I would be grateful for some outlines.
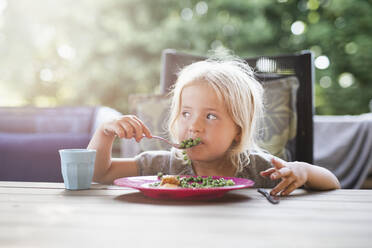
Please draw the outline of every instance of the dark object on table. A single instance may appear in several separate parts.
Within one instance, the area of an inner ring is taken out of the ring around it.
[[[261,188],[258,188],[257,191],[267,198],[268,201],[273,204],[278,204],[280,201],[278,197],[272,196],[265,190]]]

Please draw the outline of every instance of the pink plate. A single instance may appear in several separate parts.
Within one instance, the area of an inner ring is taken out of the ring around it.
[[[158,176],[139,176],[137,177],[128,177],[117,179],[114,182],[115,185],[137,189],[143,192],[143,194],[151,198],[164,199],[209,199],[220,197],[224,195],[228,191],[252,187],[255,184],[252,180],[240,178],[230,177],[223,177],[225,179],[234,181],[235,185],[231,186],[208,188],[161,188],[148,185],[159,181]],[[212,179],[216,179],[223,178],[217,176],[213,176]],[[184,175],[180,176],[184,178]]]

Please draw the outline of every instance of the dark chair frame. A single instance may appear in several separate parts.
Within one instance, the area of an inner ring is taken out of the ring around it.
[[[297,134],[295,142],[295,149],[294,160],[313,163],[313,147],[314,143],[313,130],[313,118],[314,114],[313,95],[314,75],[313,56],[311,52],[306,50],[295,54],[272,56],[263,56],[245,59],[246,62],[254,69],[257,79],[261,82],[278,78],[292,76],[296,76],[299,81],[299,88],[297,92]],[[208,58],[204,56],[198,56],[180,52],[172,49],[165,49],[162,54],[162,66],[160,84],[161,93],[168,93],[175,82],[177,78],[177,74],[181,68],[194,62]],[[257,62],[261,63],[260,70],[257,67]]]

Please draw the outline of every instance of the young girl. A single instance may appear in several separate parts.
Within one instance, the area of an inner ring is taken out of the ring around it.
[[[185,150],[191,164],[183,159],[182,151],[174,148],[169,151],[146,151],[133,158],[115,159],[111,158],[112,145],[116,136],[127,139],[135,138],[138,143],[144,138],[152,138],[151,132],[140,119],[132,115],[125,115],[118,119],[105,123],[97,129],[87,148],[97,150],[94,175],[94,181],[102,183],[111,184],[115,178],[142,175],[155,175],[159,172],[174,175],[223,176],[249,178],[255,182],[255,187],[265,187],[272,188],[271,194],[288,195],[297,188],[303,186],[313,189],[326,190],[341,188],[337,178],[327,169],[302,162],[286,162],[260,150],[255,141],[255,137],[258,120],[261,116],[263,105],[263,87],[254,79],[252,71],[246,63],[237,58],[225,60],[212,59],[194,63],[184,68],[180,73],[174,88],[169,122],[169,129],[171,137],[176,143],[189,138],[201,138],[201,144]]]

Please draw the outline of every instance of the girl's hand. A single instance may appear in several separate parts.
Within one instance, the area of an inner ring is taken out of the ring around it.
[[[271,190],[270,195],[277,195],[280,191],[280,195],[288,195],[296,189],[300,187],[306,183],[308,178],[308,174],[305,163],[297,162],[286,162],[277,160],[273,158],[272,161],[274,167],[267,170],[260,172],[261,176],[269,176],[271,180],[276,180],[280,178],[282,179],[280,183],[273,189]]]
[[[124,138],[128,139],[133,138],[138,142],[144,137],[147,136],[145,137],[151,138],[152,137],[151,133],[144,123],[137,117],[133,115],[124,115],[112,121],[107,122],[103,124],[103,132],[107,135],[115,135],[119,137],[120,138]]]

